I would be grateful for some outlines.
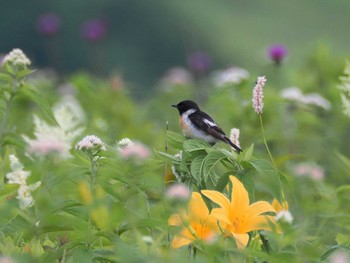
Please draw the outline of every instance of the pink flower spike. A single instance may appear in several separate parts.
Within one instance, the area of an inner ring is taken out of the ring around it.
[[[263,105],[264,107],[263,100],[263,88],[267,80],[266,80],[265,76],[261,76],[263,77],[258,77],[258,79],[254,88],[253,93],[252,103],[254,109],[257,114],[262,114],[263,112]]]

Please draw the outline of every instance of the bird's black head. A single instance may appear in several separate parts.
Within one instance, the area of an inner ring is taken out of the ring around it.
[[[190,100],[185,100],[175,105],[170,105],[178,109],[180,115],[185,112],[192,109],[195,110],[199,110],[199,109],[198,105],[194,102]]]

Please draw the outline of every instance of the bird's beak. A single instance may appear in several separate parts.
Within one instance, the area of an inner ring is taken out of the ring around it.
[[[170,105],[173,107],[177,108],[177,105]]]

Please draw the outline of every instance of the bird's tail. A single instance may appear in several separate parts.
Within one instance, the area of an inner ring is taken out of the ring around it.
[[[224,138],[227,143],[233,148],[235,149],[235,151],[239,153],[242,152],[242,149],[233,143],[230,139],[225,136]]]

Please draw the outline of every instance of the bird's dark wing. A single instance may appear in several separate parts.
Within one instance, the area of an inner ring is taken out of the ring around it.
[[[193,114],[189,115],[189,118],[196,127],[201,130],[211,135],[216,139],[224,141],[222,137],[226,135],[223,131],[215,122],[209,115],[201,111],[198,111]]]
[[[209,134],[215,138],[223,142],[228,144],[236,150],[236,151],[241,152],[242,150],[229,139],[224,132],[215,122],[209,115],[201,111],[198,111],[193,114],[189,115],[189,118],[196,127],[201,130]]]

